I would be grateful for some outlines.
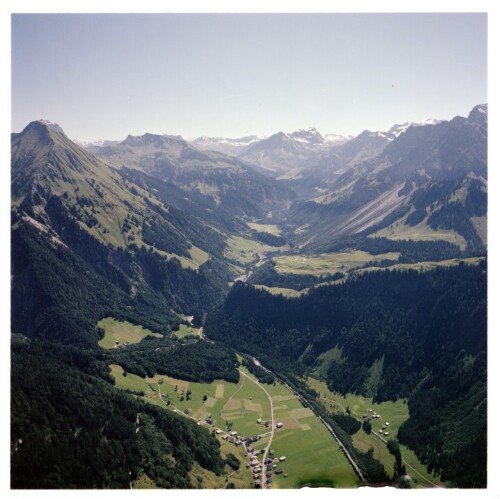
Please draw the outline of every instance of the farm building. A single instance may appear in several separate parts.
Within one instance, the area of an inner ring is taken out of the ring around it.
[[[386,422],[385,425],[388,426],[389,426],[389,422]]]
[[[274,455],[274,450],[272,449],[269,450],[269,455],[272,456]]]
[[[218,434],[222,433],[222,430],[218,429],[216,430],[216,434]]]
[[[389,435],[389,432],[385,431],[387,432],[384,432],[385,437],[386,436]]]
[[[276,425],[276,428],[281,428],[283,427],[283,423],[282,422],[278,422]]]
[[[229,434],[232,436],[236,436],[237,435],[237,431],[231,431]]]
[[[256,488],[260,488],[261,486],[261,481],[257,479],[256,481],[255,479],[255,486]]]
[[[276,468],[275,472],[277,475],[282,474],[283,471],[281,467],[277,468]]]
[[[286,460],[286,456],[281,456],[279,459],[280,462],[282,462]]]
[[[261,424],[262,423],[262,419],[260,418],[258,418],[257,421],[258,424]]]
[[[212,425],[213,424],[213,420],[209,418],[208,419],[207,417],[206,422],[208,425]]]

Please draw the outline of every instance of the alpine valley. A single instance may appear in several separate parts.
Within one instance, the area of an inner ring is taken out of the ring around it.
[[[399,124],[386,131],[365,131],[354,137],[323,135],[314,128],[260,138],[183,137],[148,133],[118,141],[80,142],[69,139],[60,126],[45,120],[34,121],[11,137],[11,483],[13,489],[104,488],[268,488],[392,486],[402,488],[485,488],[487,477],[487,105],[477,105],[467,117]]]

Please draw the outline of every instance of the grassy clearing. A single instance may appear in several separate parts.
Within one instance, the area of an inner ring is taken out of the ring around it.
[[[293,289],[276,287],[270,287],[263,285],[254,285],[255,288],[264,290],[274,295],[282,295],[291,298],[296,298],[309,291],[306,289],[299,291]]]
[[[293,255],[287,255],[272,257],[276,264],[276,271],[280,273],[305,274],[310,274],[318,276],[332,274],[338,272],[343,272],[360,267],[370,262],[378,262],[384,260],[397,260],[401,254],[397,252],[393,252],[376,255],[372,255],[367,252],[358,250],[354,250],[349,252],[321,254],[317,256]]]
[[[403,399],[393,402],[373,403],[372,399],[358,395],[350,394],[344,396],[338,393],[330,391],[325,382],[309,377],[306,383],[319,393],[319,399],[327,410],[334,412],[345,412],[348,407],[352,416],[363,422],[362,415],[370,415],[370,409],[381,415],[380,419],[371,419],[372,434],[368,435],[361,429],[353,436],[353,443],[356,448],[365,452],[370,448],[374,448],[374,457],[382,463],[387,473],[392,476],[394,469],[394,458],[387,449],[386,444],[380,437],[386,440],[393,438],[395,439],[400,426],[409,416],[407,405]],[[444,486],[440,480],[427,472],[425,466],[419,462],[414,452],[405,447],[400,445],[402,456],[414,470],[407,467],[407,474],[412,477],[412,487],[419,487],[428,488],[434,485]],[[386,436],[378,432],[387,421],[390,425],[384,430],[390,433]]]
[[[200,328],[194,328],[190,326],[188,326],[184,324],[180,324],[178,330],[172,332],[173,334],[179,338],[183,338],[188,335],[195,335],[199,336],[199,334]]]
[[[161,338],[161,334],[151,332],[151,331],[140,326],[134,325],[126,321],[118,321],[110,317],[98,321],[97,326],[103,328],[105,332],[105,337],[98,342],[100,348],[109,349],[124,345],[128,343],[130,344],[137,343],[147,336],[153,336]]]
[[[273,247],[252,239],[249,239],[238,236],[230,236],[226,242],[227,246],[224,252],[225,257],[238,262],[243,265],[251,264],[255,260],[258,253],[273,252],[284,251],[289,250],[289,246],[287,245],[280,247]]]
[[[421,271],[427,271],[432,270],[438,267],[453,267],[458,265],[462,262],[471,265],[478,265],[480,261],[484,260],[484,257],[469,257],[467,258],[459,259],[457,258],[439,261],[428,261],[415,263],[397,264],[382,268],[378,267],[369,267],[357,270],[354,272],[359,273],[370,272],[384,270],[396,270],[411,269]]]
[[[282,232],[277,225],[269,224],[264,224],[258,223],[252,222],[254,223],[248,223],[247,225],[252,229],[258,232],[263,232],[272,234],[278,236],[280,236]]]
[[[145,474],[142,474],[139,478],[132,483],[132,488],[135,489],[158,489],[158,488],[155,483],[150,477]]]
[[[393,240],[437,241],[440,240],[449,242],[458,245],[462,251],[466,246],[466,242],[463,236],[452,230],[446,230],[442,229],[436,230],[432,229],[427,223],[429,216],[427,216],[418,224],[414,226],[405,225],[406,216],[388,227],[380,230],[375,233],[370,235],[371,238],[382,237]]]

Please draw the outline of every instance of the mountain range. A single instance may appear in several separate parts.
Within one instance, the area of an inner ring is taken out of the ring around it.
[[[31,121],[20,133],[11,133],[11,313],[13,358],[11,475],[13,488],[127,487],[146,474],[155,486],[181,488],[202,484],[205,473],[225,473],[218,437],[184,417],[151,405],[140,390],[117,394],[112,369],[158,382],[157,374],[194,382],[239,381],[239,354],[257,355],[335,427],[345,446],[358,460],[369,483],[405,483],[402,466],[389,478],[372,453],[354,449],[350,432],[357,424],[348,412],[332,415],[314,391],[303,385],[308,376],[319,377],[333,392],[408,402],[409,417],[396,437],[416,453],[421,463],[451,484],[466,487],[484,486],[486,479],[485,429],[486,367],[487,140],[488,106],[476,105],[466,117],[395,125],[385,132],[364,131],[354,138],[323,134],[312,128],[260,138],[250,136],[234,139],[201,137],[190,141],[175,135],[144,134],[119,141],[80,142],[69,139],[61,126],[46,120]],[[105,333],[98,324],[104,319],[147,328],[151,335],[137,344],[105,351],[98,345]],[[172,332],[182,323],[206,328],[207,337],[191,334],[179,339]],[[466,407],[470,428],[462,433],[460,407]],[[265,380],[271,375],[247,362]],[[423,264],[440,269],[425,273]],[[286,260],[288,271],[279,267]]]

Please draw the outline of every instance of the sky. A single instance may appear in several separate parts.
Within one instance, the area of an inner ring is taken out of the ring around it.
[[[186,138],[201,136],[237,137],[252,134],[264,137],[280,131],[288,132],[313,126],[321,132],[355,136],[364,130],[388,130],[393,124],[429,118],[450,119],[457,115],[466,116],[474,105],[487,102],[487,15],[482,13],[442,14],[300,14],[12,14],[12,76],[12,131],[19,132],[31,121],[42,118],[59,123],[69,137],[83,140],[118,139],[145,133],[178,134]]]

